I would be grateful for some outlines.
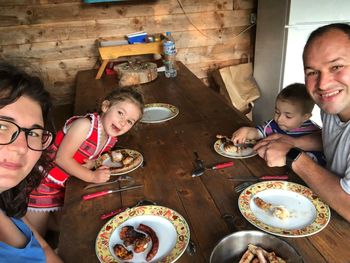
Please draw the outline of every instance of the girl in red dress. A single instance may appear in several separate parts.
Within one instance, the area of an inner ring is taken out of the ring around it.
[[[107,182],[110,178],[110,171],[108,167],[102,166],[95,170],[92,170],[95,160],[103,153],[111,149],[117,141],[117,137],[129,131],[142,117],[144,105],[142,95],[130,88],[125,89],[115,89],[102,101],[101,113],[90,113],[84,116],[75,116],[67,120],[62,130],[58,132],[54,143],[51,148],[54,157],[53,168],[49,171],[49,175],[44,179],[38,188],[31,193],[28,211],[26,216],[42,235],[46,233],[50,212],[59,210],[63,205],[64,199],[65,183],[69,176],[74,176],[86,182],[97,183]]]

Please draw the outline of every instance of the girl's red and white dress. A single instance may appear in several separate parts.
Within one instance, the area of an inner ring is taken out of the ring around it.
[[[91,122],[91,127],[85,140],[81,145],[73,157],[79,164],[84,164],[85,159],[93,160],[97,159],[101,154],[108,151],[115,145],[117,138],[109,136],[102,148],[100,147],[102,130],[103,128],[100,121],[100,116],[96,113],[90,113],[84,116],[75,116],[67,120],[62,130],[57,133],[54,143],[49,149],[52,153],[54,158],[60,145],[67,131],[67,127],[71,125],[75,121],[80,118],[89,118]],[[54,211],[60,209],[63,205],[64,201],[65,185],[66,180],[71,176],[62,168],[53,161],[53,168],[48,172],[48,176],[44,178],[38,188],[32,191],[29,198],[28,210],[41,211]]]

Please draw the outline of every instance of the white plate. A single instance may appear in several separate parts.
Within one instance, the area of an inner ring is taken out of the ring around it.
[[[239,198],[239,208],[243,216],[251,223],[262,230],[275,235],[290,237],[308,236],[316,233],[322,230],[328,223],[330,219],[330,208],[324,203],[308,188],[304,186],[290,182],[284,181],[265,181],[250,186],[243,191]],[[261,209],[255,204],[253,200],[257,196],[267,202],[277,206],[283,206],[289,211],[289,217],[283,220],[273,216],[272,214]]]
[[[133,259],[128,261],[124,261],[116,257],[113,251],[113,247],[117,244],[123,244],[119,237],[119,234],[122,227],[128,225],[133,226],[137,231],[137,227],[142,223],[152,228],[155,232],[159,241],[159,246],[156,256],[149,262],[161,262],[168,263],[175,262],[184,252],[188,244],[190,237],[190,232],[187,223],[182,216],[175,211],[166,207],[156,206],[139,206],[127,210],[119,214],[114,217],[102,227],[96,239],[96,243],[95,247],[97,256],[101,262],[130,262],[137,263],[146,262],[145,258],[151,247],[150,245],[143,253],[134,253]],[[128,246],[127,249],[132,251],[132,246]]]
[[[288,230],[301,229],[311,224],[315,220],[316,216],[316,208],[309,199],[300,194],[296,193],[292,191],[288,191],[279,189],[268,189],[258,193],[252,198],[250,202],[250,206],[252,213],[256,216],[258,220],[265,224],[273,227],[286,229]],[[284,220],[282,220],[276,217],[271,213],[266,212],[257,206],[253,200],[256,196],[267,202],[271,204],[279,206],[283,206],[289,213],[289,217]]]
[[[158,251],[156,255],[151,261],[156,262],[160,259],[165,255],[169,254],[175,246],[177,237],[176,231],[174,227],[167,219],[160,217],[152,215],[145,215],[132,218],[120,225],[118,227],[111,236],[109,243],[109,249],[115,257],[117,261],[124,262],[123,260],[119,260],[113,251],[113,247],[117,244],[123,244],[123,241],[120,239],[119,234],[122,227],[127,226],[133,226],[135,230],[140,231],[136,229],[141,223],[150,227],[156,232],[159,242],[159,247]],[[146,249],[146,251],[139,253],[134,253],[134,257],[132,258],[132,262],[144,262],[149,249]],[[132,246],[129,246],[128,249],[132,249]]]
[[[246,148],[241,150],[239,153],[229,153],[225,151],[224,150],[224,145],[220,139],[214,143],[214,149],[218,154],[223,156],[226,157],[236,159],[241,159],[253,157],[258,154],[253,150],[253,148],[249,147]]]
[[[178,114],[179,112],[178,108],[174,106],[169,104],[159,103],[154,103],[152,104],[146,104],[144,109],[144,113],[142,118],[139,122],[146,123],[157,123],[164,122],[171,119],[175,118]]]

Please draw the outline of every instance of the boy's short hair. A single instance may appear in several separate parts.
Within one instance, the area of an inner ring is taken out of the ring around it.
[[[312,99],[308,93],[305,85],[301,83],[295,83],[289,85],[283,89],[281,91],[278,95],[276,99],[285,100],[289,101],[293,103],[297,103],[300,104],[302,111],[303,114],[311,113],[314,107],[315,103]]]

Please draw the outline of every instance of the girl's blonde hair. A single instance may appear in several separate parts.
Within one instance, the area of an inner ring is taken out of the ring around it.
[[[103,101],[109,101],[110,105],[111,106],[119,102],[128,100],[135,104],[139,109],[141,114],[140,119],[143,114],[144,106],[144,100],[142,95],[136,89],[128,87],[129,88],[116,88],[111,91],[104,99]]]

